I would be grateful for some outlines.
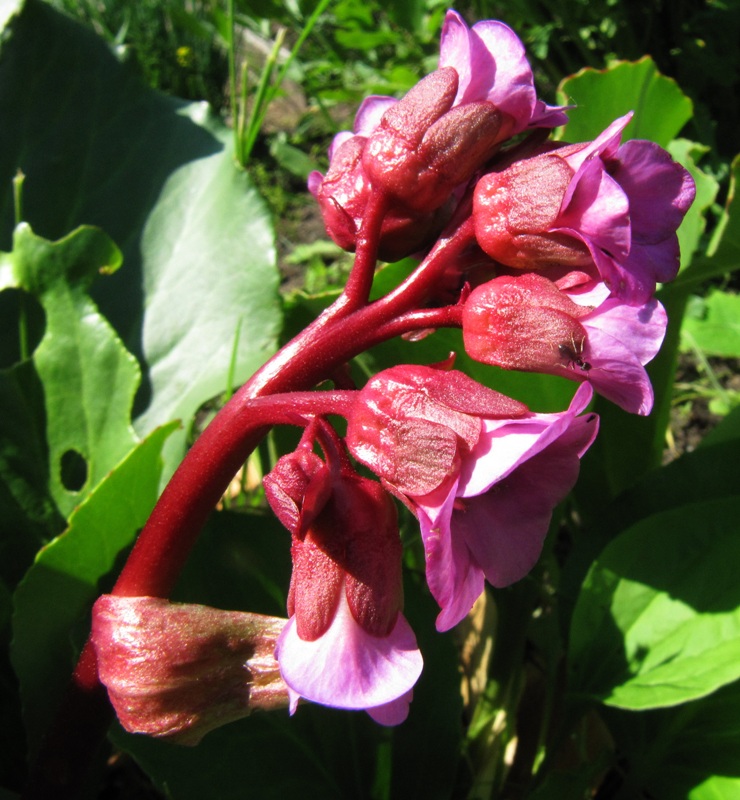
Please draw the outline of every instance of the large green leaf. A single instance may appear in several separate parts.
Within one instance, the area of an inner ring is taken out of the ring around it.
[[[573,693],[597,698],[608,704],[631,709],[655,708],[679,704],[708,694],[740,677],[740,585],[737,580],[737,569],[740,562],[740,540],[737,536],[740,496],[736,495],[682,506],[650,516],[629,528],[605,549],[586,578],[572,618],[570,664]]]
[[[0,286],[20,288],[37,297],[45,313],[46,325],[44,334],[32,357],[43,391],[49,462],[49,491],[61,513],[66,517],[137,442],[130,420],[131,404],[140,379],[138,366],[88,295],[89,286],[98,272],[112,272],[120,263],[120,252],[107,236],[96,228],[83,227],[55,243],[35,235],[24,222],[15,231],[12,253],[3,255],[0,265]],[[71,474],[69,467],[79,460],[79,475]],[[18,419],[14,424],[21,426],[28,420]]]
[[[615,119],[631,111],[636,113],[624,134],[623,139],[647,139],[666,147],[693,115],[693,104],[673,80],[660,74],[653,60],[647,56],[636,62],[617,62],[604,70],[584,69],[561,83],[558,90],[558,102],[564,105],[575,105],[568,113],[569,119],[562,137],[568,141],[578,142],[592,140]]]
[[[81,223],[99,225],[121,246],[125,267],[94,293],[101,309],[135,355],[142,357],[149,381],[137,404],[146,411],[136,425],[140,434],[173,417],[183,418],[186,429],[199,405],[225,389],[237,331],[241,329],[233,378],[241,383],[273,352],[280,323],[272,226],[264,206],[248,178],[233,162],[229,132],[202,104],[187,104],[148,89],[143,83],[131,59],[118,57],[102,40],[39,0],[17,0],[0,42],[0,117],[14,122],[0,127],[0,244],[12,231],[14,213],[10,181],[19,168],[25,173],[23,214],[40,234],[55,239]],[[182,452],[183,433],[171,457],[171,466]]]
[[[156,430],[127,455],[72,514],[66,531],[40,551],[35,562],[15,592],[14,601],[12,659],[20,684],[30,746],[34,750],[47,727],[74,666],[79,647],[89,629],[88,610],[99,592],[98,582],[112,570],[122,550],[132,544],[138,529],[143,526],[155,502],[162,465],[161,453],[164,442],[174,429],[176,422]]]

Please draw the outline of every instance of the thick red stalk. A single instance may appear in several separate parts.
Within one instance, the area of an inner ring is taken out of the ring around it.
[[[386,202],[380,194],[370,209],[374,223],[369,223],[360,242],[359,268],[340,299],[268,361],[230,400],[221,410],[192,447],[166,487],[138,539],[112,592],[127,596],[168,596],[207,518],[235,474],[272,425],[303,414],[343,413],[346,393],[334,392],[337,406],[316,411],[317,396],[313,394],[313,410],[308,410],[306,397],[276,398],[272,395],[311,389],[355,356],[386,339],[420,328],[460,324],[457,308],[419,311],[448,264],[473,240],[472,223],[465,222],[440,239],[425,260],[401,286],[380,300],[367,304],[377,252],[377,240]],[[98,680],[95,651],[89,640],[82,652],[58,716],[43,745],[23,798],[31,800],[53,797],[57,800],[74,797],[113,716],[106,695]],[[253,402],[263,396],[266,403]]]

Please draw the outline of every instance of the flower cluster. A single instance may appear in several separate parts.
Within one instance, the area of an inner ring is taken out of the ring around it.
[[[554,510],[576,484],[582,457],[597,435],[598,417],[588,409],[594,390],[632,414],[649,414],[654,397],[645,366],[657,353],[666,331],[666,313],[654,295],[657,284],[672,280],[679,267],[677,229],[695,194],[692,178],[662,149],[649,141],[621,141],[631,115],[619,118],[591,143],[547,142],[549,130],[566,122],[566,111],[538,100],[522,43],[503,22],[483,21],[469,28],[455,11],[448,12],[443,29],[439,67],[399,100],[371,96],[360,106],[353,129],[334,138],[327,175],[313,173],[308,180],[332,239],[358,256],[342,298],[265,368],[251,398],[255,426],[288,423],[305,427],[298,448],[280,458],[263,481],[268,502],[291,536],[292,575],[285,622],[269,624],[282,682],[268,695],[295,708],[300,698],[332,707],[364,710],[383,725],[403,721],[423,662],[413,631],[403,614],[402,553],[396,510],[399,500],[418,520],[425,557],[427,585],[439,608],[437,630],[450,630],[467,615],[487,583],[501,588],[523,578],[538,562]],[[354,355],[396,335],[420,336],[442,325],[461,327],[465,350],[472,359],[502,368],[556,375],[579,383],[567,409],[544,414],[479,383],[454,368],[454,357],[433,365],[397,365],[380,372],[356,389],[343,365]],[[417,253],[421,262],[411,277],[384,298],[369,303],[369,288],[377,258],[395,259]],[[105,657],[115,637],[101,616],[97,644],[109,689],[122,705],[118,661]],[[226,617],[209,623],[216,640],[233,624]],[[340,389],[298,393],[329,377]],[[346,433],[340,436],[327,419],[333,413],[346,417]],[[178,639],[175,647],[195,663],[201,663]],[[221,699],[224,715],[233,714],[233,702]],[[439,304],[453,284],[452,304]],[[297,386],[287,389],[292,362]],[[177,684],[178,698],[194,690]],[[270,381],[281,387],[270,398]]]

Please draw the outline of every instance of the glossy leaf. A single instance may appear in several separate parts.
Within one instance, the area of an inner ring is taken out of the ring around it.
[[[159,94],[145,86],[130,57],[114,53],[102,40],[39,0],[17,0],[0,44],[0,116],[15,122],[0,129],[0,206],[0,246],[13,227],[11,179],[20,167],[26,177],[23,190],[23,214],[43,236],[56,239],[83,222],[100,226],[122,247],[125,268],[94,292],[101,309],[121,335],[130,351],[142,358],[148,380],[137,402],[145,412],[135,425],[141,435],[175,416],[184,420],[184,432],[199,406],[225,389],[237,330],[242,322],[233,381],[241,383],[274,351],[280,320],[272,225],[263,203],[246,175],[233,162],[230,132],[201,104],[190,104]],[[170,445],[170,472],[182,454],[185,432],[176,437],[179,446]]]
[[[46,316],[45,333],[32,358],[43,389],[49,464],[49,491],[61,513],[66,517],[137,442],[130,422],[131,404],[140,379],[138,366],[88,295],[89,287],[97,273],[114,271],[120,264],[120,252],[110,239],[99,229],[83,227],[57,242],[51,242],[34,234],[24,222],[16,229],[12,252],[4,256],[2,285],[22,288],[39,299]],[[79,474],[69,474],[67,464],[79,460]]]
[[[679,276],[677,289],[722,275],[740,268],[740,199],[738,195],[738,185],[740,181],[740,155],[737,155],[732,163],[727,199],[724,210],[705,254],[695,259],[691,267]]]
[[[623,797],[655,796],[665,800],[734,800],[740,787],[740,755],[736,744],[740,735],[740,683],[735,682],[706,697],[678,707],[645,712],[639,714],[613,709],[604,714],[623,765]]]
[[[666,147],[692,117],[694,105],[673,80],[660,74],[654,61],[647,56],[636,62],[617,62],[604,70],[584,69],[563,81],[558,88],[558,103],[576,106],[568,111],[569,120],[561,138],[571,142],[587,141],[593,139],[615,119],[631,111],[636,114],[623,135],[623,141],[630,139],[647,139]]]
[[[685,350],[696,345],[707,355],[740,358],[740,296],[726,292],[714,290],[704,299],[696,298],[696,302],[691,304],[682,327],[682,343]]]
[[[605,549],[586,578],[572,618],[570,664],[573,693],[597,698],[607,704],[629,709],[644,709],[675,705],[704,696],[740,677],[740,586],[736,579],[740,553],[740,542],[736,535],[736,521],[740,508],[740,495],[685,505],[647,517],[624,532]]]

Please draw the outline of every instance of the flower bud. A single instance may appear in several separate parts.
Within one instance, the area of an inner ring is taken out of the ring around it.
[[[639,307],[650,300],[658,282],[672,281],[678,271],[680,256],[676,230],[696,194],[693,179],[667,152],[652,142],[635,140],[619,145],[621,134],[632,116],[626,115],[613,123],[592,142],[568,145],[518,161],[506,168],[481,177],[475,188],[473,216],[477,241],[486,253],[507,267],[535,269],[563,266],[572,268],[595,266],[610,292],[623,302]]]
[[[430,74],[409,91],[400,101],[385,112],[378,128],[369,138],[362,154],[363,167],[370,180],[413,210],[430,212],[440,207],[457,187],[464,184],[493,154],[499,142],[497,137],[501,124],[501,116],[492,103],[486,101],[472,102],[453,108],[458,86],[458,76],[454,68],[446,67]]]
[[[325,177],[315,172],[309,185],[319,203],[326,228],[333,241],[347,251],[354,251],[358,234],[373,186],[363,166],[362,159],[367,137],[357,135],[347,139],[333,151],[330,167]],[[433,240],[447,220],[450,210],[449,204],[442,204],[431,213],[416,211],[406,205],[391,201],[382,223],[378,256],[385,261],[395,261],[421,249]]]
[[[243,612],[225,611],[194,604],[176,604],[160,598],[102,595],[93,608],[92,639],[97,655],[99,676],[122,725],[127,731],[168,739],[180,744],[196,745],[205,734],[219,726],[246,716],[255,708],[272,709],[289,706],[288,688],[281,677],[274,655],[275,644],[287,620]]]
[[[547,372],[559,371],[564,367],[577,365],[583,351],[587,338],[587,332],[579,320],[589,314],[591,307],[578,305],[548,279],[536,273],[528,273],[518,276],[500,276],[473,290],[467,300],[463,312],[463,337],[466,351],[474,360],[508,369]]]
[[[587,246],[568,233],[555,230],[563,198],[574,173],[564,160],[554,155],[542,155],[533,159],[516,162],[504,170],[484,175],[476,184],[473,215],[477,240],[483,250],[497,261],[509,267],[525,269],[541,269],[558,265],[583,266],[592,263]]]
[[[402,365],[383,371],[370,380],[362,390],[348,421],[347,443],[352,454],[389,484],[408,495],[424,495],[432,491],[457,472],[461,453],[467,453],[475,447],[481,432],[481,420],[521,416],[528,410],[522,404],[480,384],[459,371],[448,371],[426,366]]]

